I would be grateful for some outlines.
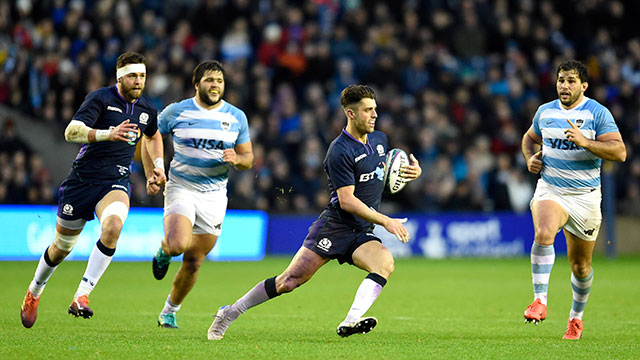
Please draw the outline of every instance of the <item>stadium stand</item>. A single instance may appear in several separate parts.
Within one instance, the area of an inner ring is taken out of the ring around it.
[[[114,66],[117,55],[126,50],[139,51],[147,57],[149,73],[146,94],[161,109],[170,103],[193,94],[189,70],[204,59],[221,59],[228,68],[226,100],[248,111],[257,164],[251,171],[233,174],[230,189],[230,208],[254,208],[278,212],[316,212],[327,203],[322,162],[327,144],[344,125],[337,94],[348,83],[368,83],[378,91],[379,118],[377,126],[389,134],[393,146],[411,150],[421,162],[425,175],[385,204],[393,209],[409,211],[527,211],[535,177],[527,173],[518,145],[538,105],[554,98],[555,68],[559,61],[574,57],[587,63],[591,78],[587,94],[611,109],[627,145],[628,161],[614,167],[619,213],[638,215],[640,200],[640,38],[635,30],[635,14],[640,13],[640,2],[598,0],[577,2],[485,0],[435,1],[366,1],[204,0],[200,1],[118,0],[0,0],[0,102],[49,126],[59,136],[88,91],[114,82]],[[61,179],[48,179],[39,154],[4,145],[1,155],[0,202],[55,202],[49,190]],[[161,206],[161,199],[148,199],[141,188],[133,193],[132,205]],[[6,119],[3,143],[9,138]]]

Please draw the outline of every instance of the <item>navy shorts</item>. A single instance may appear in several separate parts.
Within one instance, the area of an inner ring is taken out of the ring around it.
[[[64,180],[59,189],[58,196],[58,209],[57,216],[65,220],[75,220],[81,218],[90,221],[94,219],[95,208],[99,201],[109,192],[115,190],[123,190],[130,196],[130,182],[129,177],[122,179],[117,179],[110,182],[95,183],[83,182],[76,176],[71,174]]]
[[[302,245],[324,258],[337,259],[340,264],[346,263],[353,265],[353,261],[352,256],[354,251],[363,244],[370,241],[376,241],[381,242],[381,240],[373,234],[372,229],[364,230],[355,229],[340,222],[330,217],[320,216],[309,228],[308,233]]]

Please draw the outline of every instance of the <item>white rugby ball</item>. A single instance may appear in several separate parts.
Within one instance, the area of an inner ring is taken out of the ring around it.
[[[385,173],[383,182],[384,184],[384,191],[391,194],[399,193],[406,185],[406,183],[400,175],[400,170],[401,166],[409,164],[409,159],[405,151],[397,148],[391,150],[387,153],[385,165]]]

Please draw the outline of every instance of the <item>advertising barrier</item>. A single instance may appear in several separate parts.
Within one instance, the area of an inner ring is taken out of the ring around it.
[[[451,257],[508,257],[529,255],[534,233],[530,214],[498,213],[494,214],[397,214],[393,217],[408,217],[406,225],[412,239],[407,243],[402,243],[380,226],[376,226],[374,232],[396,257],[418,256],[437,259]],[[223,232],[208,258],[215,261],[259,261],[266,255],[292,255],[299,249],[315,216],[289,215],[268,215],[262,211],[228,210],[223,226]],[[26,206],[0,205],[0,260],[37,260],[52,242],[56,220],[56,206]],[[163,236],[162,208],[132,208],[123,228],[114,257],[115,261],[149,261],[157,250]],[[95,220],[87,223],[75,247],[66,259],[73,260],[86,260],[100,235],[99,221]],[[556,253],[567,253],[564,235],[560,232],[555,243]]]
[[[402,243],[380,226],[375,226],[374,233],[382,240],[384,245],[397,257],[418,256],[430,258],[463,257],[508,257],[529,255],[534,235],[533,226],[530,214],[498,213],[500,214],[395,214],[397,218],[407,217],[408,221],[405,225],[412,239],[407,243]],[[283,216],[271,215],[269,219],[269,228],[267,254],[294,254],[301,245],[309,227],[316,218],[308,216]],[[566,253],[566,246],[564,235],[560,232],[555,243],[556,253]]]
[[[57,208],[53,206],[28,206],[0,205],[0,260],[38,260],[44,251],[52,242],[55,229]],[[228,210],[222,228],[222,234],[213,250],[208,255],[208,259],[219,261],[249,260],[261,260],[265,254],[268,217],[266,213],[259,211]],[[120,236],[114,257],[115,261],[150,261],[157,250],[163,237],[163,213],[161,208],[131,208]],[[100,235],[100,226],[97,219],[87,222],[74,248],[67,258],[69,260],[86,260]]]

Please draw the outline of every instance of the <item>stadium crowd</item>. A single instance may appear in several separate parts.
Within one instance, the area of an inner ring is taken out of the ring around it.
[[[640,13],[640,3],[615,0],[555,1],[464,0],[346,1],[330,0],[296,1],[274,0],[16,0],[0,0],[0,102],[37,118],[61,134],[88,92],[115,81],[115,60],[123,51],[138,51],[147,57],[148,80],[145,93],[159,108],[194,94],[190,72],[200,60],[219,59],[227,66],[227,101],[247,111],[256,161],[253,170],[231,174],[229,208],[265,209],[271,212],[316,212],[328,202],[322,163],[328,143],[345,124],[339,101],[339,91],[351,83],[366,83],[376,88],[379,118],[376,127],[388,133],[393,146],[414,152],[424,170],[423,176],[388,201],[386,211],[527,211],[536,176],[528,173],[520,152],[520,141],[539,105],[555,98],[555,72],[558,62],[574,57],[586,63],[590,74],[588,95],[610,108],[627,144],[628,162],[604,167],[614,173],[619,213],[640,216],[640,38],[635,28],[635,14]],[[46,173],[39,156],[13,144],[5,128],[0,153],[0,202],[55,202],[51,181],[41,181]],[[162,205],[161,197],[148,199],[141,185],[133,192],[132,205]]]

